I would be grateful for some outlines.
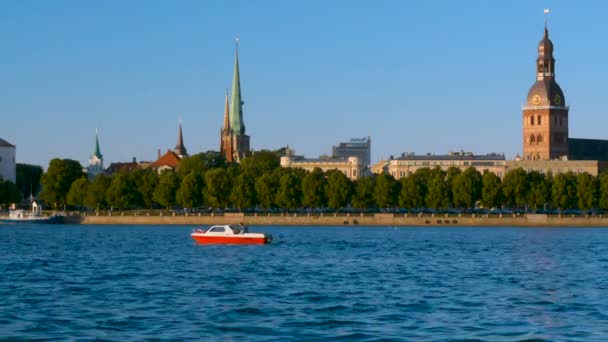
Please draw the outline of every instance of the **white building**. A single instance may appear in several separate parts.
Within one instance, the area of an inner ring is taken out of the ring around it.
[[[98,133],[96,131],[96,136],[94,153],[90,156],[89,163],[85,170],[88,175],[89,179],[93,179],[97,175],[104,172],[103,165],[103,157],[100,151],[99,141],[98,137]]]
[[[341,172],[353,181],[361,177],[365,167],[362,162],[358,157],[338,158],[330,158],[308,159],[294,156],[293,151],[288,149],[288,155],[281,157],[280,162],[281,167],[286,168],[300,168],[308,171],[312,171],[316,168],[318,168],[325,172],[331,170],[337,170]]]
[[[16,147],[0,137],[0,178],[16,183]]]

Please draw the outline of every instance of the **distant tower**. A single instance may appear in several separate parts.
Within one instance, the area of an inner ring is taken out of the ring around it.
[[[226,103],[224,118],[224,126],[221,132],[221,151],[225,158],[229,162],[238,162],[250,153],[250,137],[245,134],[245,127],[243,117],[243,102],[241,96],[240,78],[238,56],[238,38],[235,54],[235,59],[233,80],[232,87],[232,94],[229,108],[227,100]],[[228,113],[228,120],[226,120],[226,113]]]
[[[568,155],[568,113],[569,109],[566,103],[564,95],[560,87],[555,80],[555,60],[553,56],[553,44],[550,39],[547,27],[545,22],[544,35],[538,46],[538,57],[536,63],[536,81],[530,89],[527,98],[526,104],[523,108],[523,159],[534,160],[547,160],[559,158]]]
[[[178,140],[174,150],[174,152],[181,158],[185,157],[183,156],[188,156],[188,154],[183,142],[183,138],[181,120],[180,120],[178,132]]]
[[[94,151],[89,160],[87,168],[86,168],[88,176],[90,179],[94,178],[97,174],[103,173],[103,157],[100,151],[100,148],[98,136],[98,131],[96,131],[95,144]]]

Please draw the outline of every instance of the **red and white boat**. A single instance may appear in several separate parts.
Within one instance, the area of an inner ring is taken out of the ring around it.
[[[272,242],[272,237],[270,234],[258,233],[249,233],[247,226],[237,225],[217,225],[209,227],[206,231],[200,229],[194,229],[190,236],[199,244],[264,244]]]

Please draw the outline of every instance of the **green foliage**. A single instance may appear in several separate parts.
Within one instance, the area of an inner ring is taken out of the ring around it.
[[[83,176],[81,163],[68,159],[53,159],[50,162],[46,173],[43,174],[41,182],[43,189],[39,196],[47,203],[57,207],[65,205],[67,201],[67,194],[73,182]]]
[[[324,174],[322,170],[316,167],[312,172],[308,173],[302,180],[302,194],[303,192],[302,205],[305,207],[311,208],[318,207],[325,207],[327,202],[326,190],[327,182]]]
[[[597,183],[596,178],[587,173],[582,173],[577,176],[576,181],[577,187],[578,207],[582,210],[589,210],[596,207],[597,203],[597,197],[598,187]]]
[[[176,192],[180,185],[179,177],[176,173],[170,170],[166,170],[160,175],[158,184],[155,189],[153,195],[153,200],[168,209],[172,206],[176,204]]]
[[[89,184],[89,180],[85,177],[81,177],[81,178],[73,182],[67,195],[67,202],[69,205],[76,206],[82,209],[87,195]]]
[[[576,193],[577,189],[576,182],[576,177],[573,173],[569,172],[567,173],[561,173],[553,178],[552,191],[552,201],[554,206],[562,210],[567,209],[574,208],[576,205]]]
[[[498,207],[502,202],[502,184],[500,178],[493,173],[486,171],[482,177],[482,188],[481,201],[483,205],[487,208],[491,208]]]
[[[376,177],[374,193],[374,198],[376,203],[379,208],[384,208],[395,207],[397,200],[397,196],[399,192],[399,184],[394,178],[394,177],[386,173],[382,173]]]
[[[599,199],[598,204],[600,208],[604,210],[608,210],[608,172],[603,172],[598,176],[599,190],[598,188],[599,195]]]
[[[17,203],[22,199],[21,193],[18,188],[15,184],[7,180],[0,179],[0,205],[7,206],[13,203]]]
[[[525,206],[528,198],[529,186],[527,179],[527,175],[526,171],[521,168],[516,168],[518,169],[511,170],[507,172],[503,180],[503,192],[505,199],[506,204],[510,206],[516,206],[521,207]]]
[[[24,164],[16,163],[16,184],[18,188],[21,192],[23,197],[27,197],[31,195],[36,195],[40,189],[40,183],[43,172],[43,168],[41,166],[35,165]]]
[[[240,165],[241,171],[246,174],[255,179],[264,174],[269,173],[273,171],[280,166],[280,157],[278,153],[271,151],[264,150],[260,151],[255,151],[252,155],[247,157],[243,159]]]
[[[355,186],[355,190],[354,194],[352,198],[353,206],[362,210],[367,208],[371,208],[375,207],[374,193],[375,181],[374,177],[363,177],[356,181]]]
[[[293,209],[301,206],[302,198],[302,178],[293,172],[289,172],[280,176],[278,189],[276,197],[276,202],[278,206],[282,208]]]
[[[342,172],[335,170],[326,172],[327,178],[327,189],[328,207],[332,209],[337,210],[348,205],[351,199],[352,191],[353,186],[350,180]]]
[[[428,183],[428,189],[425,200],[427,207],[432,208],[441,209],[449,207],[449,187],[446,181],[446,176],[444,171],[438,170],[433,170],[431,177]]]
[[[267,209],[275,207],[275,195],[277,191],[278,187],[278,180],[270,173],[264,174],[255,181],[255,191],[258,204],[263,208]]]
[[[550,193],[551,185],[548,181],[546,176],[536,171],[532,171],[527,174],[527,181],[529,188],[527,204],[530,208],[535,210],[542,207],[546,204],[550,202]]]
[[[130,178],[126,174],[122,173],[116,173],[112,178],[110,186],[107,190],[106,195],[106,199],[109,205],[114,208],[120,209],[124,209],[128,207],[132,202],[135,190],[135,186]]]
[[[151,208],[154,203],[154,192],[159,181],[159,177],[157,172],[152,169],[141,169],[133,172],[133,177],[139,203],[138,204],[143,206],[147,208]]]
[[[446,181],[448,188],[448,194],[449,192],[448,199],[448,206],[453,206],[458,207],[463,206],[455,204],[454,193],[454,183],[458,177],[462,173],[461,169],[454,166],[450,166],[446,173]],[[462,200],[466,199],[467,201],[471,199],[459,192],[460,199],[460,203],[462,204]]]
[[[255,189],[255,182],[249,175],[245,174],[240,174],[233,178],[232,191],[230,195],[230,201],[233,206],[240,209],[244,209],[254,207],[256,198]]]
[[[203,179],[201,175],[197,172],[191,172],[191,173],[182,178],[181,184],[176,193],[176,202],[184,208],[195,208],[201,206],[203,202]]]
[[[98,174],[89,185],[85,199],[84,204],[91,208],[100,209],[107,208],[108,204],[106,197],[106,193],[110,186],[113,179],[103,174]]]
[[[193,172],[203,175],[207,171],[212,168],[225,168],[225,161],[223,157],[219,152],[213,151],[208,151],[204,153],[199,153],[191,156],[185,157],[181,159],[179,168],[178,175],[182,178]]]
[[[456,207],[463,207],[472,208],[481,197],[482,187],[482,175],[474,168],[470,167],[461,173],[457,173],[452,182],[453,204]]]
[[[218,169],[211,169],[205,173],[205,189],[204,193],[205,197],[205,202],[209,205],[216,208],[226,208],[230,194],[230,188],[231,184],[228,172],[224,169],[216,168]]]

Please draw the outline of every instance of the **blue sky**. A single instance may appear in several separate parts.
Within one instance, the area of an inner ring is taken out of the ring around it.
[[[440,154],[459,149],[476,153],[501,152],[511,159],[521,151],[521,106],[533,81],[537,45],[542,36],[543,8],[552,8],[549,20],[550,36],[555,45],[556,73],[570,109],[570,136],[608,139],[608,117],[603,103],[608,75],[605,19],[608,2],[529,1],[142,1],[45,1],[9,0],[0,1],[0,136],[17,146],[17,161],[46,166],[53,157],[77,159],[84,165],[93,151],[95,130],[99,127],[101,146],[106,162],[155,159],[157,150],[175,147],[178,121],[182,117],[185,143],[190,153],[219,149],[219,133],[222,123],[225,88],[230,87],[234,58],[234,39],[238,34],[245,124],[254,149],[275,148],[288,145],[308,157],[331,153],[331,146],[352,137],[372,136],[372,162],[405,152]]]

